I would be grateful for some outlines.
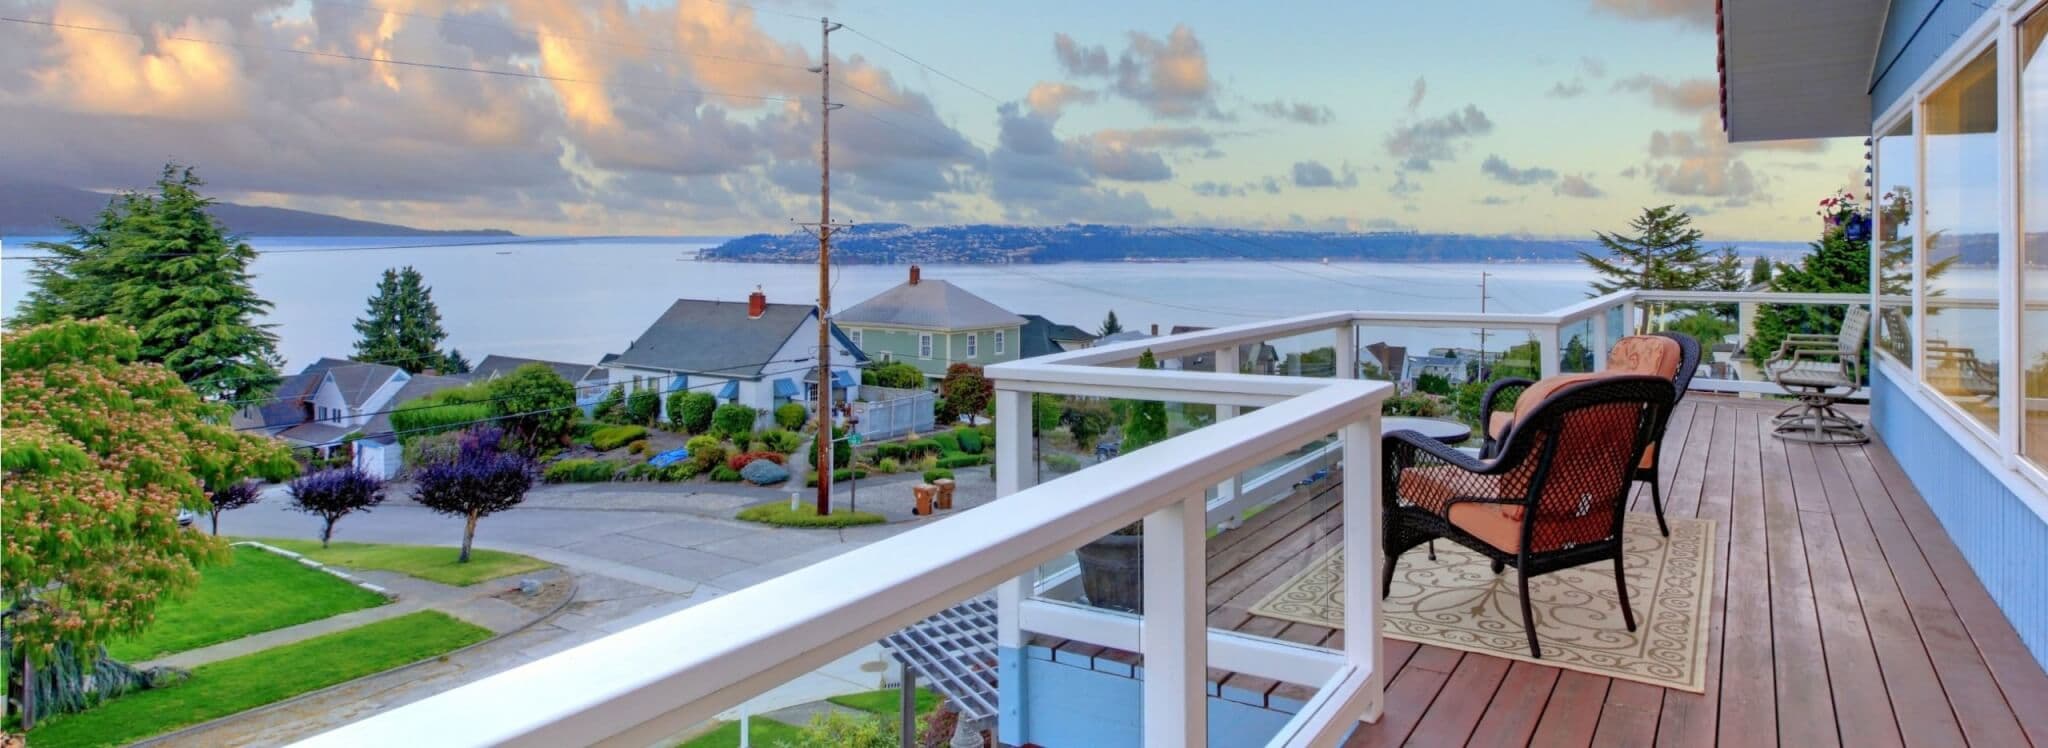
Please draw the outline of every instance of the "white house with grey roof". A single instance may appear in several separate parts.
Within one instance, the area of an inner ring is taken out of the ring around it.
[[[919,266],[911,265],[907,281],[834,315],[834,322],[845,329],[855,344],[878,361],[903,361],[917,366],[929,378],[941,378],[952,363],[966,363],[982,366],[1018,359],[1022,346],[1022,330],[1027,320],[950,282],[923,278]]]
[[[810,403],[815,400],[817,313],[815,305],[771,304],[759,288],[745,302],[679,299],[623,351],[605,356],[598,365],[607,372],[607,381],[630,393],[651,387],[661,393],[665,412],[667,395],[684,389],[712,393],[720,403],[741,403],[762,411],[764,423],[777,405],[789,402]],[[859,368],[867,359],[858,346],[834,325],[832,352],[834,402],[841,402],[859,395]]]

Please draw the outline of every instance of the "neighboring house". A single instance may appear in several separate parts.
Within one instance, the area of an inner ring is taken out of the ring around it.
[[[1237,355],[1242,372],[1272,375],[1277,371],[1280,358],[1275,347],[1269,344],[1240,344]],[[1181,357],[1175,362],[1168,362],[1167,368],[1178,368],[1182,370],[1211,372],[1215,371],[1215,353],[1205,352]],[[1176,335],[1212,329],[1208,327],[1175,325],[1170,330],[1170,334]]]
[[[1025,314],[1020,316],[1026,321],[1019,334],[1019,358],[1029,358],[1089,348],[1097,337],[1076,326],[1055,323],[1040,315]]]
[[[577,403],[585,405],[593,404],[602,398],[609,386],[608,371],[601,366],[497,355],[488,355],[476,364],[468,375],[469,380],[480,382],[487,381],[508,375],[517,369],[528,364],[538,363],[546,366],[576,387]]]
[[[413,377],[400,368],[382,364],[353,362],[345,359],[322,358],[295,374],[284,378],[270,400],[258,405],[247,405],[235,413],[232,424],[238,429],[261,431],[296,448],[309,450],[324,457],[354,434],[375,436],[371,422],[383,411],[396,406],[398,394]]]
[[[1133,330],[1126,330],[1097,338],[1091,347],[1109,345],[1147,339],[1156,336],[1156,328],[1153,333],[1149,333]]]
[[[911,265],[907,282],[834,315],[834,322],[847,331],[855,345],[879,361],[903,361],[917,366],[929,379],[940,379],[952,363],[968,363],[980,366],[1019,359],[1021,331],[1027,320],[947,281],[922,279],[920,267]]]
[[[1397,379],[1405,372],[1407,356],[1407,347],[1392,345],[1382,342],[1376,342],[1366,345],[1364,350],[1367,360],[1375,364],[1386,377]]]
[[[668,394],[686,389],[714,394],[720,403],[741,403],[760,410],[765,423],[776,406],[789,402],[811,403],[815,398],[817,311],[814,304],[770,304],[759,288],[744,302],[679,299],[621,353],[607,355],[599,362],[610,383],[630,393],[652,387],[663,394],[664,419]],[[858,345],[834,324],[832,354],[834,403],[858,396],[858,368],[868,360]]]
[[[1454,386],[1463,384],[1467,379],[1467,369],[1466,362],[1455,356],[1411,355],[1406,357],[1406,367],[1399,378],[1401,382],[1411,383],[1424,374],[1432,374],[1443,378]]]
[[[365,436],[354,444],[354,463],[358,468],[386,479],[396,478],[405,468],[400,436],[393,429],[390,412],[407,402],[433,394],[442,390],[469,385],[474,381],[471,376],[447,376],[419,374],[408,378],[384,406],[370,416],[361,430]]]

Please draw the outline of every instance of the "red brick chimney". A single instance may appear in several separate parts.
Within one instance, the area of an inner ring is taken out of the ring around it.
[[[758,319],[765,313],[766,299],[764,291],[759,286],[750,294],[748,302],[748,319]]]
[[[912,264],[909,269],[908,283],[913,286],[919,284],[921,280],[921,270],[918,265]]]
[[[1159,336],[1159,325],[1155,323],[1150,326],[1150,334],[1153,336]]]

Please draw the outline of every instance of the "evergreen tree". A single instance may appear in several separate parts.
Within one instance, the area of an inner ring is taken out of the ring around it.
[[[1121,452],[1129,452],[1165,440],[1168,435],[1167,414],[1165,404],[1157,401],[1140,401],[1128,404],[1126,421],[1124,425]],[[1152,351],[1148,349],[1141,354],[1137,364],[1138,369],[1157,369],[1158,365]]]
[[[1770,285],[1772,291],[1793,292],[1867,292],[1869,288],[1870,258],[1869,214],[1848,195],[1836,195],[1822,202],[1823,235],[1797,265],[1778,264]],[[1763,361],[1774,353],[1788,333],[1833,334],[1839,330],[1845,310],[1839,307],[1795,305],[1763,305],[1758,309],[1754,330],[1746,349],[1752,360]]]
[[[374,295],[368,300],[367,317],[356,320],[354,327],[361,337],[355,347],[354,359],[361,361],[385,362],[413,373],[449,364],[449,356],[441,352],[438,346],[447,336],[441,325],[441,318],[420,273],[410,266],[385,270]]]
[[[1592,283],[1595,296],[1630,289],[1697,289],[1708,279],[1723,258],[1711,257],[1700,247],[1701,231],[1692,227],[1690,216],[1669,205],[1643,209],[1642,214],[1630,222],[1631,234],[1595,232],[1606,256],[1580,251],[1580,258],[1601,277]]]
[[[190,167],[167,163],[151,193],[131,192],[114,197],[89,226],[66,222],[73,236],[69,242],[42,242],[31,245],[53,254],[30,271],[32,290],[17,322],[29,324],[103,317],[136,330],[140,338],[139,360],[163,364],[204,398],[256,399],[270,392],[279,381],[275,334],[256,320],[273,306],[255,294],[248,269],[257,254],[209,213],[213,201],[197,191],[204,184]]]
[[[1752,264],[1750,272],[1750,284],[1755,285],[1767,284],[1771,281],[1773,273],[1773,262],[1767,257],[1758,257]]]
[[[472,363],[460,353],[459,349],[451,349],[444,357],[439,368],[442,374],[468,374],[472,369]]]
[[[1098,336],[1106,336],[1122,332],[1123,328],[1118,319],[1113,309],[1107,313],[1098,330]]]

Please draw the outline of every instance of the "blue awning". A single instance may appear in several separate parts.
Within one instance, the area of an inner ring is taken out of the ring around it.
[[[799,390],[794,381],[786,378],[773,380],[774,396],[781,398],[795,398],[798,394]]]
[[[677,374],[673,376],[667,389],[668,392],[674,392],[681,391],[687,388],[688,376],[681,374]]]
[[[738,382],[728,380],[719,391],[718,397],[722,399],[733,399],[737,397],[738,391]]]
[[[833,378],[837,387],[844,388],[854,387],[857,383],[851,371],[843,369],[838,369],[833,371]]]

